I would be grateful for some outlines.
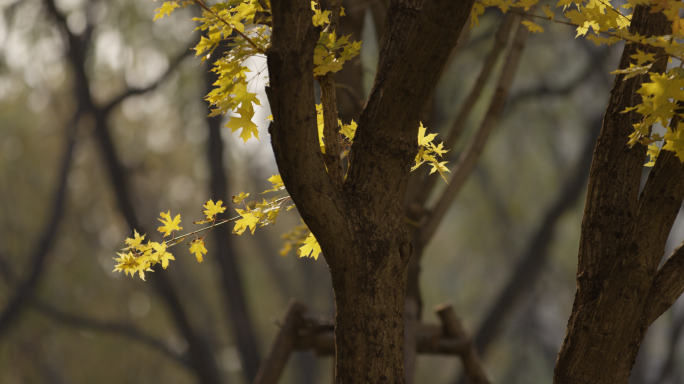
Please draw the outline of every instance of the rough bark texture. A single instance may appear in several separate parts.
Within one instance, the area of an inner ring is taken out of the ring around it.
[[[275,157],[284,182],[302,217],[318,240],[331,272],[336,304],[335,340],[336,344],[336,383],[403,383],[403,318],[407,263],[412,251],[411,240],[406,225],[403,205],[408,173],[417,149],[417,134],[420,116],[467,18],[473,2],[413,1],[393,1],[389,5],[376,80],[368,102],[361,115],[352,152],[353,161],[344,184],[335,183],[326,171],[318,143],[314,103],[312,54],[320,31],[312,26],[309,1],[272,1],[273,21],[272,44],[267,54],[271,82],[267,91],[274,118],[270,130]]]
[[[646,304],[655,300],[649,296],[664,249],[665,243],[684,196],[684,167],[671,153],[663,152],[650,174],[643,192],[639,197],[640,180],[645,156],[645,147],[639,144],[630,149],[626,144],[638,116],[633,113],[620,113],[627,107],[635,105],[640,101],[637,91],[645,76],[623,81],[623,76],[617,76],[593,157],[582,228],[577,276],[578,288],[565,339],[557,361],[554,378],[554,383],[627,383],[638,349],[652,318],[651,306]],[[668,33],[668,23],[662,15],[648,12],[648,8],[638,6],[633,17],[632,30],[644,35],[662,35]],[[637,46],[626,45],[619,68],[627,68],[630,54],[635,53]],[[665,70],[665,59],[653,65],[653,72]]]

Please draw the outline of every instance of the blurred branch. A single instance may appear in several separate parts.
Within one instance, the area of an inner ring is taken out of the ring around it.
[[[51,205],[51,210],[42,233],[37,242],[36,248],[32,253],[30,260],[30,271],[28,276],[22,281],[17,284],[13,294],[9,299],[7,305],[0,314],[0,338],[8,329],[22,309],[31,299],[35,289],[44,271],[47,254],[52,246],[61,220],[64,214],[64,208],[67,191],[67,180],[72,160],[78,124],[82,116],[82,110],[80,104],[67,130],[65,147],[58,173],[57,187],[53,195],[53,201]]]
[[[167,79],[192,52],[190,49],[186,49],[171,60],[168,68],[160,77],[148,86],[140,88],[128,89],[108,102],[105,106],[101,108],[102,113],[106,115],[112,112],[110,111],[131,96],[140,95],[155,90]]]
[[[245,296],[243,279],[240,271],[240,267],[231,234],[227,226],[216,228],[214,239],[217,249],[217,256],[213,258],[218,264],[221,275],[220,282],[223,288],[223,297],[225,301],[225,310],[232,323],[232,332],[244,371],[245,378],[249,383],[253,383],[261,363],[261,358],[253,325],[254,321],[249,310]],[[224,142],[221,136],[222,120],[220,116],[211,117],[207,116],[205,120],[209,130],[207,157],[210,173],[209,185],[212,199],[216,200],[230,201],[230,196],[228,192],[228,181],[225,174],[224,163]],[[213,72],[205,71],[205,85],[207,93],[212,88],[212,84],[216,81],[216,76]],[[224,46],[212,56],[216,58],[224,57]]]
[[[80,330],[87,330],[124,336],[132,340],[148,346],[177,361],[190,368],[189,360],[187,354],[179,354],[168,348],[166,344],[160,340],[143,332],[134,326],[130,324],[108,321],[102,321],[64,312],[46,303],[34,300],[33,307],[37,310],[53,320],[69,327],[76,328]]]
[[[561,217],[573,206],[585,189],[593,148],[601,125],[599,120],[591,122],[592,129],[587,136],[573,173],[563,184],[556,199],[548,209],[522,256],[516,259],[519,261],[509,280],[501,290],[495,302],[485,316],[483,321],[475,336],[475,346],[483,355],[487,350],[490,344],[498,334],[502,325],[521,298],[533,287],[541,273],[549,256],[548,249],[553,239],[553,235]]]
[[[677,348],[681,340],[681,337],[684,332],[684,312],[680,312],[679,316],[675,315],[670,329],[670,334],[668,346],[667,357],[661,369],[657,379],[652,384],[664,384],[668,382],[668,379],[672,379],[676,376],[674,374],[677,367]]]
[[[74,87],[82,103],[83,112],[93,115],[95,122],[95,135],[109,175],[118,205],[127,223],[131,229],[135,228],[145,233],[139,222],[128,191],[128,180],[126,172],[115,150],[107,122],[108,116],[103,110],[95,105],[90,93],[90,84],[85,67],[88,45],[68,29],[65,18],[57,9],[53,0],[44,0],[50,14],[57,22],[68,42],[67,59],[74,73]],[[150,280],[156,291],[166,303],[176,326],[188,343],[189,349],[189,363],[201,382],[208,384],[221,384],[221,377],[213,353],[207,341],[199,335],[191,325],[177,292],[167,273],[151,274]]]
[[[267,356],[260,368],[254,384],[276,384],[280,377],[291,354],[295,347],[298,329],[301,325],[303,315],[307,309],[303,304],[293,300],[289,305],[279,330]]]
[[[468,346],[466,350],[461,356],[464,367],[464,371],[469,383],[474,384],[490,384],[491,382],[484,370],[482,363],[475,347],[465,331],[460,319],[456,315],[451,305],[442,304],[436,307],[435,311],[442,322],[446,336],[462,339],[467,341]]]
[[[526,100],[530,98],[537,98],[547,96],[564,96],[576,91],[578,83],[586,82],[596,71],[597,63],[605,63],[610,55],[610,49],[598,49],[592,46],[585,49],[591,57],[583,68],[572,80],[568,81],[561,85],[551,87],[545,82],[539,84],[532,88],[525,89],[511,95],[509,102],[511,107],[518,103]],[[607,80],[608,75],[604,72],[600,72],[601,77]],[[586,43],[585,39],[581,41]]]
[[[64,312],[49,304],[41,301],[35,298],[30,298],[29,304],[36,310],[56,321],[64,324],[70,327],[85,330],[108,333],[119,334],[146,345],[161,352],[167,356],[172,358],[187,366],[189,365],[187,354],[178,354],[167,347],[165,343],[137,329],[134,325],[108,321],[102,321],[89,318]],[[0,270],[2,278],[9,284],[15,283],[17,278],[11,267],[6,262],[4,256],[0,253]]]
[[[447,188],[430,211],[424,224],[423,224],[419,241],[422,244],[427,244],[436,231],[451,204],[470,174],[481,154],[489,135],[503,113],[507,97],[528,33],[527,28],[521,27],[518,21],[518,27],[511,47],[508,53],[493,96],[483,122],[454,167],[454,173]]]

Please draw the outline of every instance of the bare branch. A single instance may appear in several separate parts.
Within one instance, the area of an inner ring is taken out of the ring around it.
[[[460,320],[453,310],[452,306],[447,304],[441,304],[436,307],[435,311],[442,322],[446,336],[467,340],[468,346],[466,350],[461,356],[464,367],[465,374],[468,379],[469,383],[476,384],[487,384],[491,383],[485,371],[479,356],[470,338],[467,334]]]
[[[137,342],[145,345],[184,365],[189,368],[189,360],[187,354],[179,354],[172,350],[162,341],[142,331],[133,325],[123,323],[108,321],[102,321],[64,312],[49,304],[38,301],[33,301],[33,307],[37,310],[53,320],[69,327],[75,328],[79,330],[88,330],[96,332],[107,333],[123,336]]]
[[[637,263],[643,265],[645,271],[655,273],[662,258],[668,236],[684,199],[684,164],[679,160],[674,152],[663,150],[658,157],[655,165],[649,174],[647,181],[639,198],[634,222],[630,231],[630,239],[640,239],[625,249],[624,264]],[[670,127],[676,127],[681,120],[676,117],[671,120]]]
[[[667,310],[671,307],[684,291],[684,278],[681,277],[684,275],[684,240],[674,251],[656,274],[653,284],[646,301],[647,305],[645,313],[648,318],[647,324],[651,324]]]
[[[423,227],[419,241],[423,244],[427,244],[432,237],[451,204],[469,176],[481,154],[492,130],[503,113],[506,101],[528,33],[527,29],[521,26],[518,21],[518,27],[511,47],[506,57],[503,69],[498,81],[495,93],[491,101],[483,122],[454,167],[455,171],[449,185],[431,210],[429,215]]]
[[[64,214],[64,208],[67,191],[67,180],[72,161],[78,127],[78,123],[82,117],[82,103],[79,101],[79,106],[66,132],[65,147],[58,173],[59,175],[51,206],[51,211],[45,223],[44,229],[30,258],[30,271],[26,279],[17,284],[15,291],[9,299],[7,305],[0,314],[0,336],[7,331],[22,309],[32,298],[35,288],[43,274],[47,255],[53,244],[61,220]]]
[[[92,115],[95,121],[95,135],[113,186],[116,198],[123,215],[131,229],[136,228],[145,232],[140,225],[128,191],[128,180],[126,172],[116,152],[109,130],[108,117],[101,109],[97,108],[90,94],[90,83],[85,67],[88,46],[68,29],[64,16],[60,14],[55,5],[53,0],[46,0],[47,8],[65,35],[69,45],[67,59],[74,72],[74,88],[79,97],[79,105],[83,109],[83,113]],[[154,286],[157,292],[164,300],[179,331],[187,340],[189,347],[189,357],[191,366],[200,380],[205,383],[220,383],[221,376],[214,359],[212,351],[206,340],[201,337],[191,325],[177,292],[167,274],[152,274],[150,281]]]
[[[278,381],[292,352],[295,348],[299,328],[302,321],[302,316],[306,312],[307,308],[302,304],[297,301],[292,301],[289,306],[278,333],[265,360],[260,368],[256,378],[253,384],[276,384]]]
[[[158,79],[146,87],[140,88],[129,89],[114,98],[101,108],[103,114],[107,114],[114,108],[131,96],[140,95],[155,90],[173,73],[184,60],[191,55],[192,51],[187,49],[171,60],[168,68]]]
[[[601,115],[591,123],[592,129],[588,134],[572,174],[562,185],[555,200],[546,211],[535,232],[529,241],[523,254],[516,258],[518,261],[507,283],[500,291],[494,303],[484,317],[475,335],[475,346],[483,355],[500,332],[501,327],[519,302],[521,297],[530,291],[538,280],[549,256],[549,248],[552,243],[555,229],[560,219],[574,204],[585,190],[588,177],[588,172],[591,162],[591,156],[597,135],[601,125]]]

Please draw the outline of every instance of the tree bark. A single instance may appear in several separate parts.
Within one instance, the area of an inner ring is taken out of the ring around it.
[[[669,232],[681,204],[684,193],[684,166],[669,152],[663,152],[650,174],[643,192],[638,196],[646,148],[641,144],[629,149],[627,139],[639,117],[634,113],[620,113],[627,107],[635,105],[639,102],[637,91],[648,76],[637,77],[624,81],[621,75],[616,78],[604,119],[602,131],[594,152],[582,227],[577,275],[578,288],[566,335],[558,358],[554,375],[554,383],[628,383],[632,367],[641,342],[650,323],[649,296]],[[649,6],[636,8],[630,30],[645,35],[664,35],[668,33],[668,22],[662,14],[649,12]],[[643,47],[627,44],[620,62],[620,68],[627,68],[632,54]],[[663,72],[667,61],[662,59],[653,64],[652,71]]]

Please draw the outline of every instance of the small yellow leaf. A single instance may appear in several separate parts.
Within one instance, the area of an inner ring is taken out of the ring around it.
[[[142,241],[145,237],[145,235],[140,236],[137,232],[138,231],[134,230],[134,238],[127,238],[124,242],[128,245],[127,249],[130,248],[134,248],[140,245]]]
[[[321,12],[321,10],[317,8],[317,4],[315,1],[311,1],[311,8],[314,12],[314,16],[312,18],[314,27],[315,26],[323,26],[330,23],[329,17],[331,12],[329,11],[325,11]]]
[[[423,126],[421,121],[419,128],[418,139],[418,145],[421,146],[428,146],[431,141],[438,135],[436,134],[431,134],[425,135],[426,127]]]
[[[309,236],[305,240],[303,244],[299,249],[300,253],[299,257],[311,257],[317,260],[317,259],[321,252],[320,246],[313,234],[309,232]]]
[[[195,254],[197,261],[201,263],[203,260],[203,254],[207,254],[207,252],[203,238],[199,238],[199,239],[194,240],[190,243],[190,252]]]
[[[158,231],[164,233],[164,236],[169,236],[173,231],[178,230],[182,230],[182,227],[179,226],[180,220],[180,214],[177,215],[171,220],[170,211],[166,213],[160,213],[162,219],[157,219],[165,225],[158,228]]]
[[[253,235],[257,223],[259,223],[259,216],[254,214],[252,211],[248,211],[236,209],[237,213],[241,215],[242,218],[236,221],[233,231],[233,233],[239,235],[243,234],[248,227]]]
[[[540,33],[544,32],[544,28],[539,25],[527,20],[523,20],[521,23],[527,28],[529,32],[534,33]]]
[[[262,194],[268,192],[276,192],[282,190],[286,189],[285,188],[284,184],[280,175],[278,174],[279,175],[274,175],[267,179],[269,181],[272,183],[272,189],[267,190],[263,192],[262,193]]]
[[[155,16],[153,20],[154,22],[158,19],[165,17],[163,16],[168,16],[172,13],[175,8],[179,8],[179,5],[175,2],[177,1],[167,1],[163,3],[161,7],[157,8],[155,11]]]
[[[211,200],[209,200],[204,206],[205,210],[202,212],[206,215],[207,219],[211,219],[215,217],[218,213],[222,213],[225,211],[226,207],[222,207],[222,200],[219,200],[219,201],[215,203]]]
[[[250,195],[249,194],[249,193],[240,192],[238,195],[234,195],[232,198],[232,202],[235,204],[239,204],[241,202]]]

